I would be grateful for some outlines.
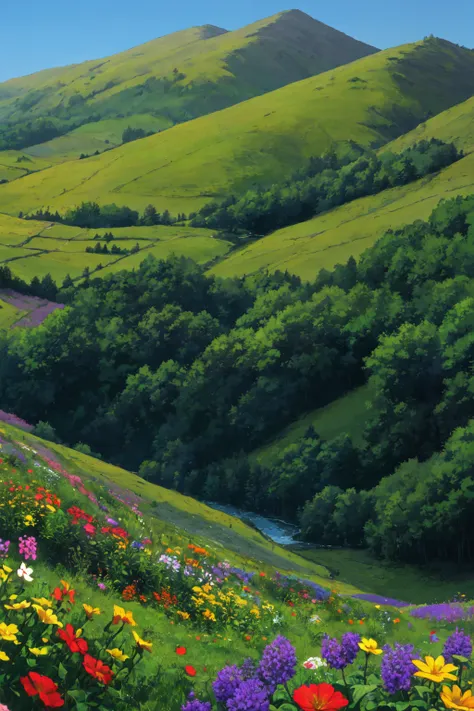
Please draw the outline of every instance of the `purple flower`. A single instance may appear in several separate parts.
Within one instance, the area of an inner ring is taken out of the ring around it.
[[[243,680],[247,680],[255,677],[256,672],[255,665],[254,661],[250,658],[246,658],[242,664],[240,670]]]
[[[119,523],[115,520],[112,518],[108,517],[106,520],[107,523],[112,526],[117,527],[119,526]]]
[[[356,633],[348,632],[343,634],[341,640],[344,653],[349,665],[353,663],[360,649],[359,646],[360,639],[360,635]]]
[[[226,666],[218,672],[216,679],[213,683],[213,690],[217,701],[219,702],[226,703],[229,699],[233,697],[236,691],[244,679],[240,670],[235,664],[231,666]]]
[[[470,636],[465,634],[463,630],[456,629],[446,640],[443,650],[443,655],[448,663],[453,663],[453,655],[461,656],[468,659],[471,657],[473,648]]]
[[[415,657],[415,654],[413,645],[403,645],[396,642],[393,649],[389,644],[383,647],[384,653],[381,664],[381,677],[385,688],[390,694],[394,694],[399,691],[408,691],[411,685],[411,681],[414,669],[412,661]]]
[[[327,635],[325,635],[322,642],[321,653],[322,658],[326,660],[330,667],[340,670],[353,663],[358,653],[359,649],[358,645],[360,638],[358,634],[349,632],[342,635],[341,643],[335,638],[331,638]]]
[[[256,679],[251,679],[242,682],[236,691],[234,697],[228,700],[227,705],[228,711],[269,711],[270,706],[268,696],[268,691],[260,680]]]
[[[411,611],[411,615],[416,618],[423,619],[432,619],[439,622],[444,621],[453,623],[471,617],[473,613],[472,608],[466,611],[460,604],[443,603],[441,604],[437,604],[429,605],[417,608]]]
[[[294,675],[296,667],[297,661],[295,649],[289,641],[284,637],[280,635],[271,643],[265,647],[258,668],[258,675],[272,693],[276,690],[276,687],[289,681]]]
[[[9,540],[4,541],[0,538],[0,558],[6,558],[8,555],[9,548],[10,544]]]
[[[104,590],[106,589],[106,585],[104,583],[100,582],[98,584],[99,589]]]
[[[211,704],[208,702],[203,702],[196,698],[194,692],[190,692],[187,702],[181,707],[181,711],[211,711]]]

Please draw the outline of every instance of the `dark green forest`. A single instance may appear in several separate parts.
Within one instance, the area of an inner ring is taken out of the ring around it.
[[[249,507],[301,522],[304,538],[321,543],[366,545],[379,555],[399,560],[473,559],[474,530],[468,524],[474,510],[474,202],[474,196],[441,202],[427,221],[418,221],[396,232],[388,232],[356,262],[353,258],[305,283],[286,273],[223,280],[205,275],[204,269],[184,257],[158,261],[148,257],[136,272],[125,272],[61,289],[56,297],[67,304],[34,330],[13,330],[0,336],[0,406],[32,422],[48,422],[65,443],[83,442],[107,459],[139,472],[145,478],[193,495]],[[346,433],[326,442],[311,428],[298,443],[287,448],[270,468],[255,463],[247,455],[303,413],[327,403],[369,380],[372,400],[363,445],[355,445]]]

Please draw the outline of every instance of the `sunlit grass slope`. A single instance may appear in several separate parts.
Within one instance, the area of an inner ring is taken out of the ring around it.
[[[272,183],[299,166],[305,158],[322,152],[335,142],[351,139],[365,145],[380,145],[405,132],[424,119],[429,111],[436,113],[474,93],[474,53],[441,40],[427,40],[376,54],[221,111],[172,128],[157,135],[125,145],[95,157],[58,166],[0,187],[0,210],[13,214],[49,205],[62,210],[83,200],[95,199],[102,203],[128,204],[141,210],[150,200],[160,208],[166,206],[173,212],[198,207],[213,197],[221,197],[232,191],[240,191],[256,183]]]
[[[281,452],[290,445],[297,443],[303,436],[311,425],[318,435],[327,441],[341,434],[345,433],[351,436],[355,444],[361,445],[363,433],[369,413],[366,404],[370,396],[370,392],[367,385],[360,387],[322,408],[317,409],[303,416],[281,432],[272,441],[253,452],[252,458],[264,464],[272,464]]]
[[[94,114],[101,118],[150,112],[175,120],[185,120],[210,112],[369,54],[377,50],[320,23],[298,10],[278,14],[232,32],[210,25],[196,27],[159,38],[115,55],[70,66],[48,70],[0,84],[0,120],[20,120],[45,115],[60,119],[84,120]]]
[[[387,148],[395,152],[399,152],[404,149],[423,139],[438,138],[447,142],[454,142],[458,148],[468,151],[472,151],[474,147],[474,97],[471,98],[435,116],[408,133],[392,142]]]
[[[109,485],[120,495],[134,494],[140,497],[140,508],[148,517],[152,516],[164,531],[182,531],[201,540],[210,542],[212,546],[232,556],[237,556],[242,560],[250,560],[308,577],[326,587],[334,586],[325,567],[304,559],[295,553],[280,547],[268,541],[257,531],[236,518],[210,508],[194,499],[156,485],[146,481],[134,474],[63,446],[44,441],[28,433],[1,422],[0,427],[17,441],[26,443],[34,447],[39,444],[58,455],[70,471],[78,474],[86,481],[94,481]],[[348,594],[359,591],[353,586],[341,584],[340,591]]]
[[[313,280],[321,268],[331,269],[336,263],[345,263],[350,256],[358,257],[389,229],[397,229],[418,219],[426,219],[439,201],[459,194],[466,195],[474,193],[474,154],[471,154],[437,174],[405,186],[384,191],[378,195],[360,199],[307,221],[279,230],[236,251],[212,268],[210,272],[220,276],[239,276],[256,272],[266,268],[271,271],[286,270],[308,280]]]
[[[7,264],[15,275],[29,282],[35,276],[41,278],[49,272],[59,286],[68,273],[73,279],[81,277],[86,267],[97,277],[125,269],[134,269],[150,254],[158,258],[165,258],[173,254],[189,257],[202,264],[206,264],[219,257],[223,257],[232,245],[228,242],[214,237],[212,231],[205,229],[195,229],[183,226],[162,226],[119,228],[113,230],[115,239],[108,243],[109,254],[86,253],[86,247],[94,247],[98,240],[104,246],[100,238],[111,230],[88,230],[64,225],[19,219],[0,213],[0,265]],[[114,244],[122,249],[130,250],[138,243],[139,251],[129,255],[113,254],[111,250]]]

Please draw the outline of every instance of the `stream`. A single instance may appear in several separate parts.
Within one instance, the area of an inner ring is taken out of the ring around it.
[[[301,530],[296,526],[277,519],[269,518],[260,514],[243,510],[231,505],[205,501],[205,504],[212,508],[223,512],[238,518],[245,522],[250,524],[265,536],[275,542],[276,544],[285,546],[300,543],[297,538]]]

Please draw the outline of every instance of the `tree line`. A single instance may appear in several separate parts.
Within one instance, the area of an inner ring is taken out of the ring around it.
[[[118,206],[114,203],[101,206],[93,201],[82,202],[79,206],[69,209],[63,216],[57,211],[53,212],[46,208],[27,215],[20,212],[19,217],[29,220],[36,220],[56,222],[77,227],[97,229],[102,228],[114,228],[136,226],[171,225],[186,221],[186,214],[180,213],[174,218],[167,209],[160,214],[152,204],[148,205],[142,214],[126,206]]]
[[[265,188],[255,188],[240,196],[231,195],[221,202],[213,202],[203,206],[199,212],[190,216],[192,226],[233,231],[243,231],[255,236],[261,236],[276,230],[305,220],[361,197],[377,194],[388,188],[405,185],[451,164],[463,157],[463,152],[458,150],[453,143],[445,143],[437,138],[421,141],[397,154],[387,150],[380,154],[362,148],[352,141],[337,155],[333,149],[320,157],[312,157],[306,166],[293,175],[288,181]]]

